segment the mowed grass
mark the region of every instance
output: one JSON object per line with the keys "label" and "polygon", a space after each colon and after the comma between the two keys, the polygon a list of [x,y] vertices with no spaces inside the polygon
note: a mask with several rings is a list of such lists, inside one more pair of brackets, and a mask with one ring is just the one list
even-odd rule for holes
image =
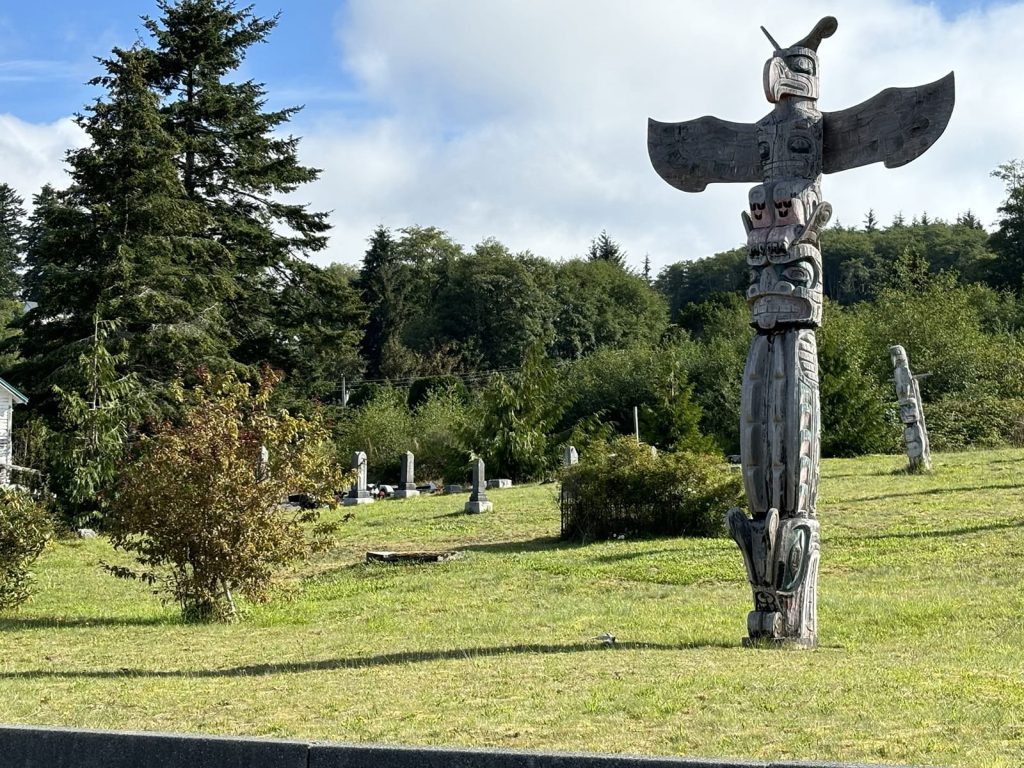
{"label": "mowed grass", "polygon": [[[462,515],[463,496],[385,502],[358,508],[333,549],[302,567],[268,605],[247,606],[243,622],[225,626],[186,626],[143,585],[115,580],[101,571],[100,561],[126,562],[102,540],[60,541],[40,559],[38,593],[20,612],[0,618],[0,722],[420,744],[962,766],[1020,766],[1024,757],[1024,450],[938,455],[932,476],[899,475],[900,456],[825,461],[819,506],[823,543],[819,598],[820,648],[810,653],[745,649],[740,645],[751,600],[738,549],[730,540],[624,540],[580,546],[558,542],[557,486],[533,486],[493,492],[494,512],[476,516]],[[363,565],[366,549],[463,549],[463,559],[435,565]],[[592,639],[606,631],[617,637],[614,647]]]}

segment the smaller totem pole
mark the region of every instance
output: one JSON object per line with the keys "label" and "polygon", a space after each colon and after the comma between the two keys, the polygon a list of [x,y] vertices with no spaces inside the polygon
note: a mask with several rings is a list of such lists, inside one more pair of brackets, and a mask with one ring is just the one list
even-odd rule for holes
{"label": "smaller totem pole", "polygon": [[899,406],[901,419],[905,426],[904,437],[908,459],[908,470],[913,473],[931,470],[929,442],[924,417],[919,385],[917,376],[912,375],[907,354],[901,345],[890,346],[890,353],[894,368],[895,385]]}

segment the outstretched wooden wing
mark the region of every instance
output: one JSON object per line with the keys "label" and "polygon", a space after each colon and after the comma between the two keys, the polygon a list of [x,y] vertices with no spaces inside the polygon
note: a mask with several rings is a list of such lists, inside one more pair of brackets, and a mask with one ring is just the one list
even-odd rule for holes
{"label": "outstretched wooden wing", "polygon": [[754,124],[733,123],[709,116],[679,123],[663,123],[650,119],[648,127],[648,146],[650,159],[655,170],[670,185],[686,192],[699,192],[704,190],[708,183],[721,182],[760,182],[762,178]]}
{"label": "outstretched wooden wing", "polygon": [[923,154],[939,137],[947,126],[955,101],[954,72],[930,84],[908,88],[889,88],[856,106],[837,112],[826,112],[823,116],[823,172],[833,173],[881,161],[889,168],[901,166]]}

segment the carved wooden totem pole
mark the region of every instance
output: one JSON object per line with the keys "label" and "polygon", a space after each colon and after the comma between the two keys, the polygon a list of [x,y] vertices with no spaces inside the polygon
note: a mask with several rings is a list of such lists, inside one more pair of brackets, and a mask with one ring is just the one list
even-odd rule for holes
{"label": "carved wooden totem pole", "polygon": [[907,353],[901,345],[890,346],[890,353],[894,368],[894,379],[900,411],[901,420],[904,424],[904,436],[908,461],[908,471],[913,472],[929,471],[931,468],[929,444],[918,380],[911,372]]}
{"label": "carved wooden totem pole", "polygon": [[818,45],[837,30],[837,20],[827,16],[802,40],[784,49],[762,28],[775,50],[763,69],[764,92],[774,110],[756,124],[735,123],[708,116],[681,123],[649,121],[648,146],[653,168],[671,185],[687,192],[700,192],[711,182],[758,182],[749,192],[749,210],[741,214],[747,234],[749,285],[746,294],[756,332],[747,360],[742,388],[741,457],[746,495],[752,518],[736,507],[726,515],[730,531],[742,551],[754,596],[754,610],[748,615],[746,644],[816,646],[816,595],[819,554],[819,526],[815,510],[819,463],[820,422],[816,330],[822,319],[822,262],[818,238],[833,211],[821,194],[821,175],[881,161],[889,168],[906,164],[923,153],[944,131],[954,104],[953,73],[932,84],[913,88],[889,88],[856,107],[833,113],[819,112]]}

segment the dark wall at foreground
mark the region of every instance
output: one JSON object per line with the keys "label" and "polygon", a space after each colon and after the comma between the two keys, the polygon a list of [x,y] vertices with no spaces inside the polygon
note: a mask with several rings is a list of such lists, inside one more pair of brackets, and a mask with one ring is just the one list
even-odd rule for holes
{"label": "dark wall at foreground", "polygon": [[797,768],[857,768],[849,764],[792,762],[767,763],[759,761],[638,757],[464,749],[419,748],[163,734],[90,731],[60,728],[0,726],[0,768]]}

